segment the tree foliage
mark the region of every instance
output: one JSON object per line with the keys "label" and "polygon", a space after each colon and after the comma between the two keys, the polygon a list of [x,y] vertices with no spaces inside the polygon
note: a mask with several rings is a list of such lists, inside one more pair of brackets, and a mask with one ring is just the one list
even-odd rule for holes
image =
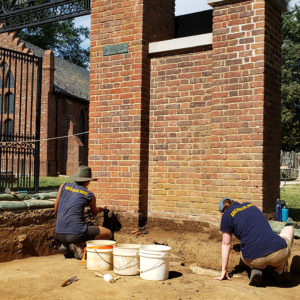
{"label": "tree foliage", "polygon": [[283,15],[283,20],[282,35],[283,39],[282,48],[282,80],[281,84],[282,102],[282,149],[288,151],[300,151],[300,7],[296,5],[296,6],[288,8],[288,9]]}
{"label": "tree foliage", "polygon": [[24,40],[43,49],[51,49],[56,56],[69,61],[84,68],[87,68],[89,64],[89,49],[83,49],[80,44],[86,39],[90,37],[90,32],[88,28],[83,26],[75,27],[74,19],[63,20],[63,21],[49,23],[43,25],[30,27],[17,32],[17,35]]}

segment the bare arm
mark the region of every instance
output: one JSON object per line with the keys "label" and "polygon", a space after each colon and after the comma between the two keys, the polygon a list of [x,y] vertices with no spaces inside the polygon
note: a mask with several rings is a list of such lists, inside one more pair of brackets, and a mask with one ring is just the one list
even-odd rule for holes
{"label": "bare arm", "polygon": [[228,263],[230,250],[231,244],[231,234],[227,232],[224,231],[222,234],[222,269],[221,276],[214,279],[220,280],[227,279],[231,280],[230,279],[227,270]]}
{"label": "bare arm", "polygon": [[58,211],[58,208],[60,199],[61,191],[63,184],[62,184],[59,189],[58,192],[56,199],[55,205],[54,208],[55,213],[59,212]]}
{"label": "bare arm", "polygon": [[95,216],[100,212],[104,210],[106,208],[101,207],[97,207],[96,203],[96,199],[94,195],[93,198],[90,203],[90,207],[93,215]]}

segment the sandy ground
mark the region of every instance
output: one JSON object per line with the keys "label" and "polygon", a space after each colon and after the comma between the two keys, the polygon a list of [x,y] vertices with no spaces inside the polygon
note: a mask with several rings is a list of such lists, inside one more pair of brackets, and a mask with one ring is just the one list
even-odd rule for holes
{"label": "sandy ground", "polygon": [[[196,299],[300,299],[300,273],[292,273],[292,282],[278,286],[274,285],[269,277],[265,277],[264,286],[259,288],[248,286],[248,273],[244,272],[234,275],[231,281],[217,281],[212,279],[219,274],[221,259],[220,253],[221,247],[221,235],[217,228],[211,227],[202,227],[200,232],[192,232],[186,233],[182,231],[168,228],[157,228],[147,228],[148,233],[140,235],[131,234],[132,228],[122,229],[121,233],[116,234],[115,239],[120,243],[150,244],[155,242],[172,246],[172,251],[169,280],[163,281],[152,281],[144,280],[137,276],[123,276],[115,283],[109,283],[94,275],[94,271],[88,270],[76,259],[66,259],[60,254],[38,257],[31,257],[23,259],[0,263],[0,291],[1,299],[119,299],[163,300],[172,299],[177,300]],[[294,263],[295,259],[300,257],[300,241],[296,240],[294,245],[290,263],[294,264],[293,270],[297,270]],[[239,262],[239,253],[232,250],[230,258],[230,269],[233,270]],[[70,285],[62,288],[61,283],[76,274],[78,280]],[[114,275],[112,270],[107,273]]]}

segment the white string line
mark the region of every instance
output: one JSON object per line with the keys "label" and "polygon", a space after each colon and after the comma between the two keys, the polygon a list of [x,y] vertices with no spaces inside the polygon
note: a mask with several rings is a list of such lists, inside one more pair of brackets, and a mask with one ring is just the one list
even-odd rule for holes
{"label": "white string line", "polygon": [[42,139],[29,141],[6,141],[3,143],[28,143],[39,142],[43,141],[54,140],[66,138],[75,136],[82,135],[89,133],[89,131],[84,131],[86,132],[83,132],[75,134],[68,135],[64,136],[49,138]]}

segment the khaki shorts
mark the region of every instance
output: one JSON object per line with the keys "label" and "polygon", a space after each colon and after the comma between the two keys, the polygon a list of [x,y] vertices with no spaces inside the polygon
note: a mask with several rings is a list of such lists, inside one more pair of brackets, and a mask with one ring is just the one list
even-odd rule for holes
{"label": "khaki shorts", "polygon": [[242,261],[252,269],[263,269],[267,267],[267,266],[271,266],[275,267],[279,266],[285,262],[289,257],[291,253],[291,242],[288,238],[281,236],[286,241],[287,245],[288,246],[284,248],[272,253],[262,257],[261,257],[251,260],[244,259],[241,253],[241,255]]}

